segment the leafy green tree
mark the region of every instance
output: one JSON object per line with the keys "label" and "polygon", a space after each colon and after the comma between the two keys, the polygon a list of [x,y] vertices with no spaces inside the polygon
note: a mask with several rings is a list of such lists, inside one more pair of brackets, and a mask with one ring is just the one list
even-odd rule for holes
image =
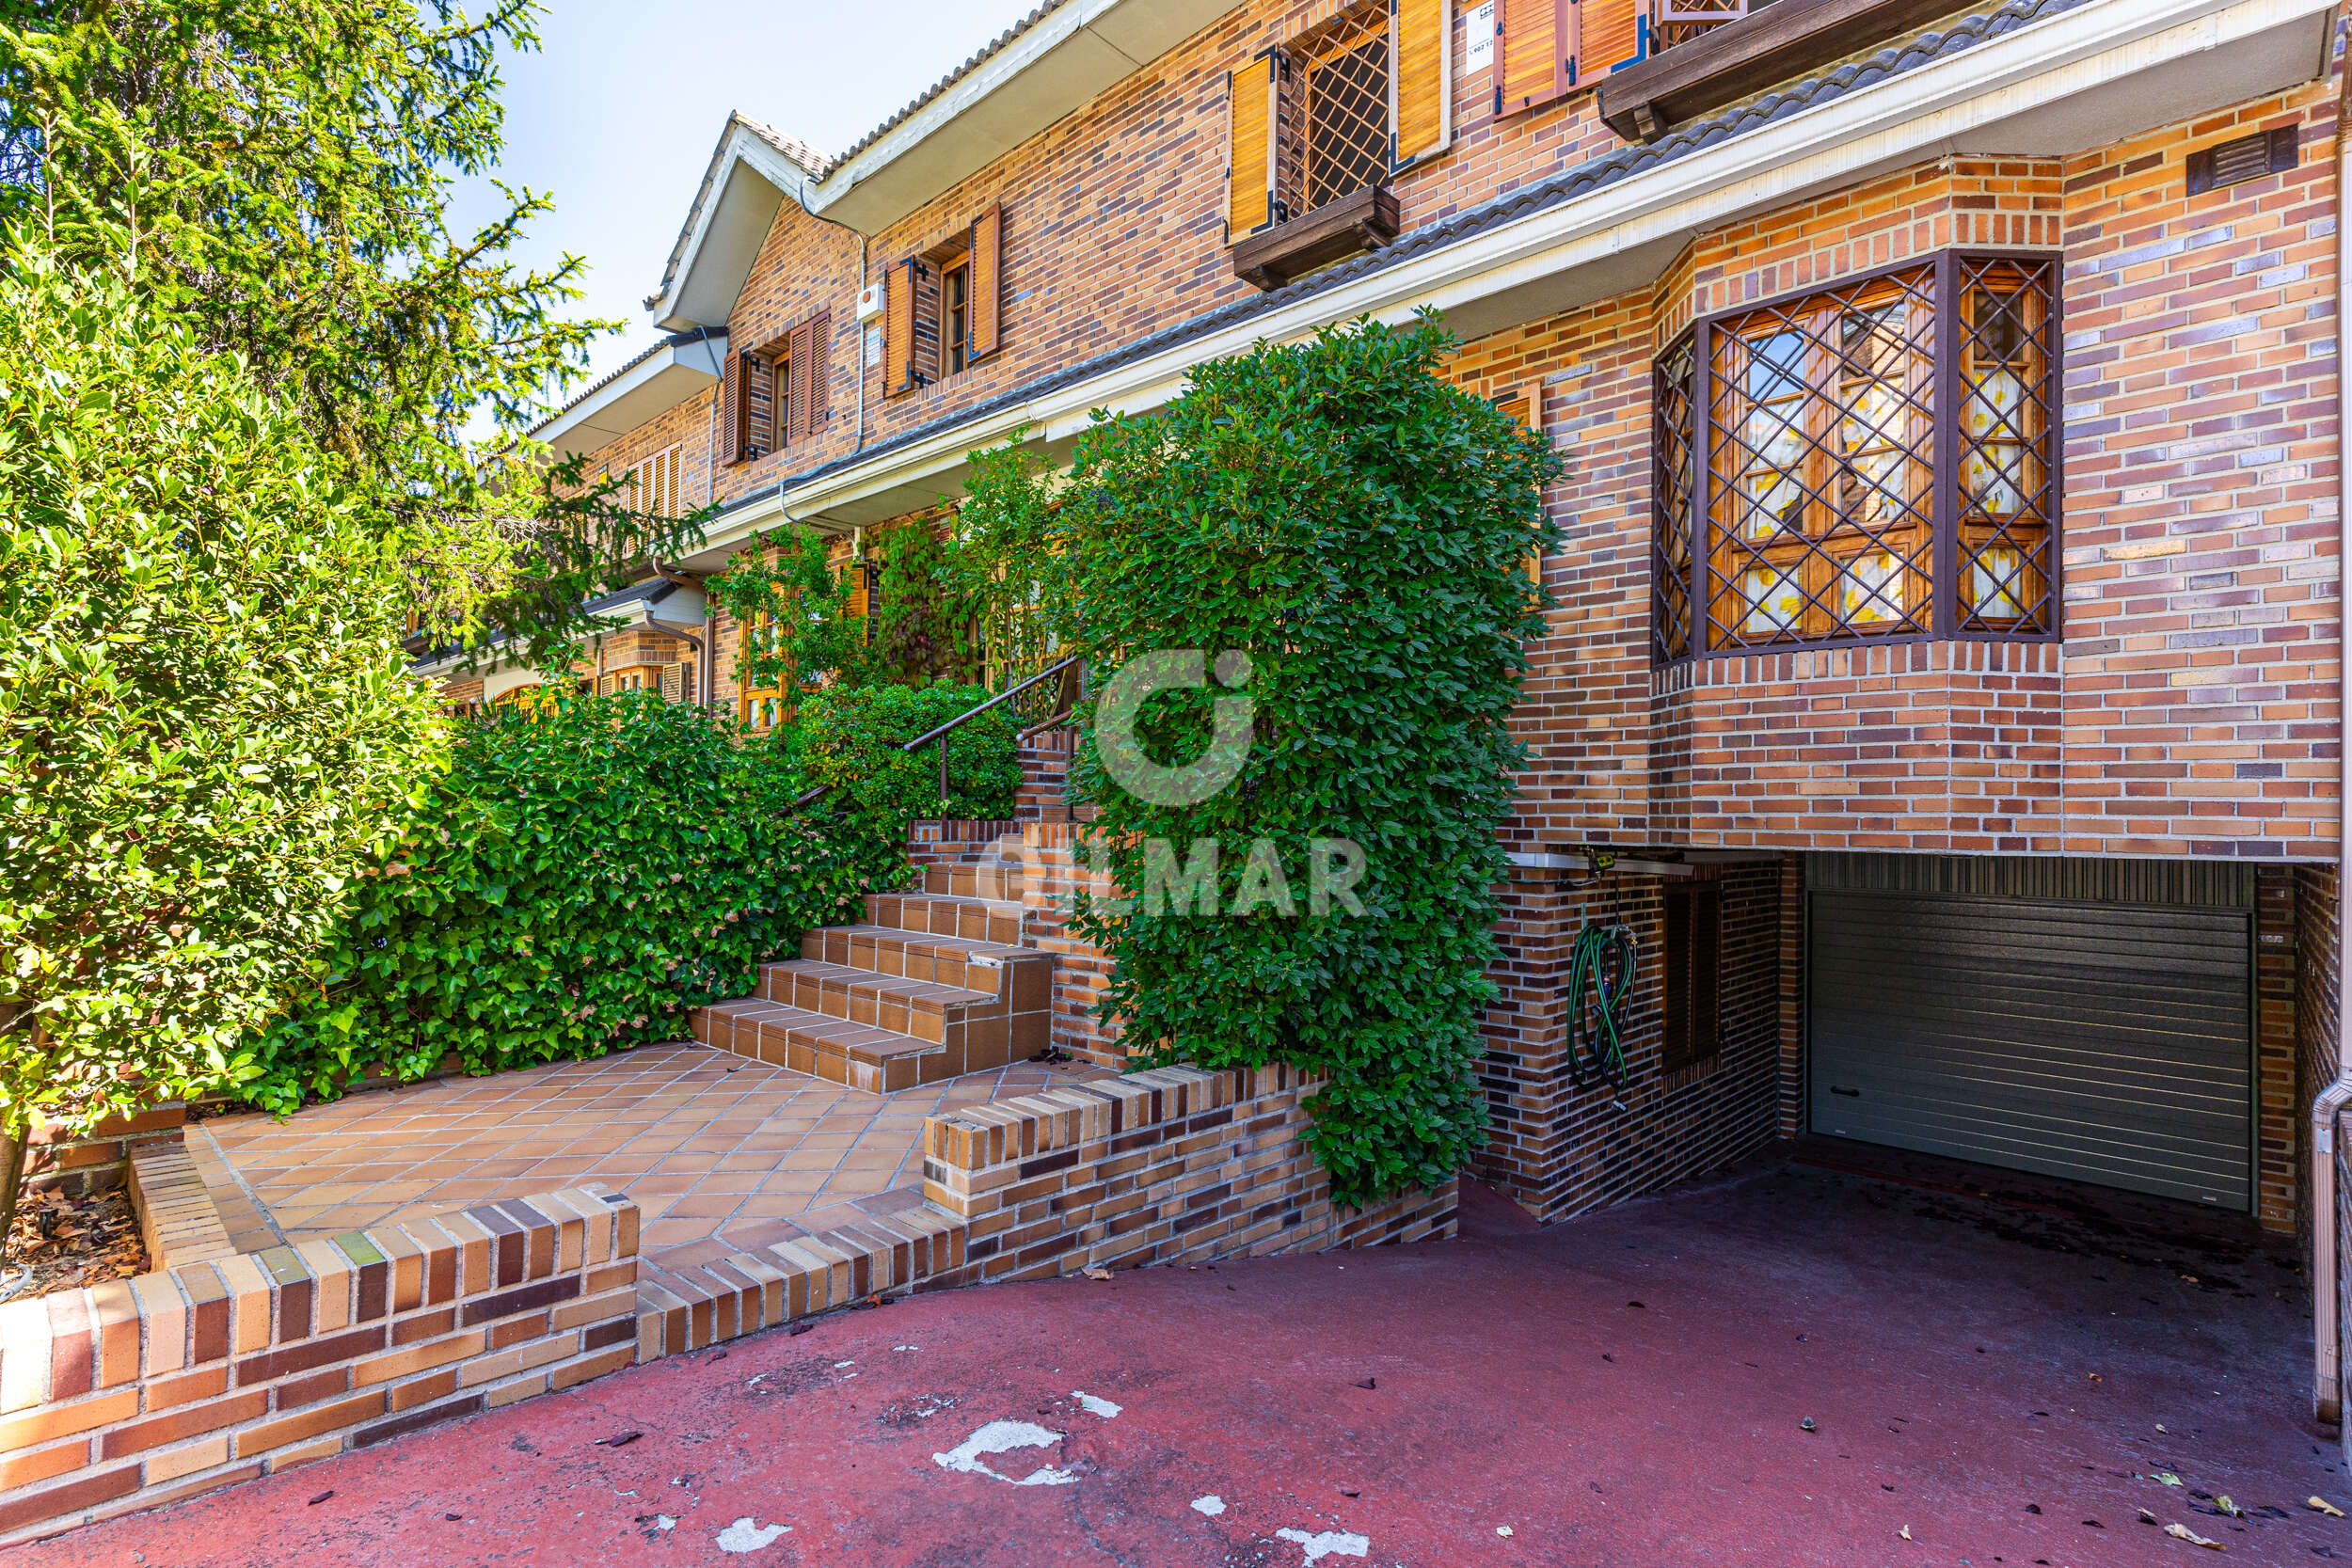
{"label": "leafy green tree", "polygon": [[[1485,1100],[1474,1074],[1504,859],[1496,832],[1509,810],[1519,752],[1506,730],[1544,602],[1523,570],[1529,553],[1554,537],[1539,499],[1560,464],[1546,443],[1493,406],[1438,378],[1453,341],[1430,318],[1400,330],[1368,323],[1196,367],[1189,389],[1156,419],[1102,417],[1084,437],[1053,529],[1053,552],[1073,581],[1075,639],[1094,675],[1073,786],[1100,808],[1094,838],[1133,906],[1084,903],[1077,925],[1116,960],[1102,1005],[1143,1060],[1219,1068],[1284,1062],[1324,1074],[1309,1138],[1341,1201],[1354,1205],[1452,1178],[1484,1136]],[[1208,753],[1216,709],[1247,697],[1238,775],[1201,800],[1155,787],[1134,764],[1177,768]],[[1192,650],[1194,687],[1148,698],[1129,746],[1112,695],[1126,666],[1157,650]]]}
{"label": "leafy green tree", "polygon": [[26,1131],[37,1117],[81,1129],[150,1100],[208,1091],[235,1077],[234,1041],[282,1006],[346,904],[372,852],[439,767],[444,733],[429,690],[405,676],[401,650],[405,548],[303,425],[234,358],[210,350],[195,322],[119,276],[65,271],[21,246],[0,278],[0,1132],[8,1138],[0,1237],[12,1214]]}
{"label": "leafy green tree", "polygon": [[[446,215],[453,179],[494,168],[501,142],[499,62],[506,52],[536,47],[531,0],[498,0],[477,20],[445,0],[93,0],[78,4],[0,0],[0,220],[16,218],[65,261],[130,268],[195,323],[205,345],[244,356],[258,385],[291,409],[317,447],[343,466],[355,501],[406,542],[421,610],[448,637],[504,636],[534,663],[558,658],[576,644],[580,598],[619,582],[647,554],[675,554],[696,527],[631,512],[616,492],[511,438],[536,420],[551,387],[584,365],[587,344],[614,324],[559,319],[578,294],[579,257],[540,272],[516,265],[508,252],[526,223],[550,206],[543,193],[509,191],[506,210],[472,232],[453,231]],[[465,433],[484,410],[505,436],[478,451]]]}

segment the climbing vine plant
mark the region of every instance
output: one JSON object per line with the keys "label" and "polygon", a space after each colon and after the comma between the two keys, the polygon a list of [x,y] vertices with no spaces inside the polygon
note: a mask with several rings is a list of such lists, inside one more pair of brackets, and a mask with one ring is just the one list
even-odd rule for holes
{"label": "climbing vine plant", "polygon": [[[1440,378],[1454,340],[1430,317],[1399,328],[1366,323],[1197,367],[1190,388],[1156,418],[1097,416],[1047,529],[1052,556],[1073,584],[1068,625],[1090,669],[1073,787],[1099,810],[1092,839],[1124,898],[1083,901],[1076,925],[1115,960],[1101,1005],[1142,1059],[1223,1068],[1285,1062],[1324,1075],[1308,1137],[1343,1203],[1360,1204],[1450,1179],[1485,1137],[1486,1103],[1475,1074],[1504,858],[1497,832],[1510,809],[1520,752],[1506,730],[1546,602],[1525,564],[1555,537],[1539,498],[1561,466],[1547,444],[1493,404]],[[1142,669],[1159,650],[1194,650],[1167,690],[1123,709],[1119,692],[1131,660]],[[1234,766],[1187,802],[1166,780],[1199,773],[1220,750]]]}
{"label": "climbing vine plant", "polygon": [[740,689],[777,690],[790,708],[832,675],[857,682],[865,676],[866,658],[861,629],[851,612],[858,569],[847,562],[839,570],[831,562],[827,538],[817,531],[788,527],[755,533],[730,559],[726,569],[705,579],[706,598],[744,629],[737,643],[733,675]]}
{"label": "climbing vine plant", "polygon": [[[1067,578],[1055,564],[1052,527],[1058,503],[1046,464],[1024,444],[1029,433],[1017,429],[1002,445],[971,452],[967,495],[956,509],[907,520],[869,541],[864,560],[835,559],[833,542],[813,529],[789,527],[755,533],[706,584],[714,617],[722,610],[742,628],[732,673],[740,689],[777,692],[790,710],[820,688],[963,686],[1034,673],[1056,657],[1067,640]],[[859,604],[859,573],[867,575],[866,603]]]}

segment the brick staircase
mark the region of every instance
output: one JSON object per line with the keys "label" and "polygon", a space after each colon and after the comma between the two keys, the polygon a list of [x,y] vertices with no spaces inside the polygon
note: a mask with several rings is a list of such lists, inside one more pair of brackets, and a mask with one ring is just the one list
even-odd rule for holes
{"label": "brick staircase", "polygon": [[689,1016],[696,1040],[735,1053],[869,1092],[890,1092],[1034,1058],[1053,1045],[1099,1066],[1122,1067],[1124,1057],[1090,1013],[1108,969],[1107,958],[1066,930],[1072,893],[1097,884],[1076,857],[1078,823],[1064,796],[1073,732],[1041,731],[1019,748],[1023,774],[1014,821],[934,820],[914,823],[909,847],[923,879],[919,890],[866,895],[865,922],[806,932],[799,959],[765,964],[755,994],[693,1009]]}
{"label": "brick staircase", "polygon": [[763,965],[755,994],[692,1010],[695,1038],[732,1053],[873,1093],[911,1087],[1032,1057],[1050,1044],[1054,958],[1024,944],[1025,917],[1019,863],[983,862],[926,866],[921,891],[866,895],[865,923],[811,930],[803,938],[800,958]]}

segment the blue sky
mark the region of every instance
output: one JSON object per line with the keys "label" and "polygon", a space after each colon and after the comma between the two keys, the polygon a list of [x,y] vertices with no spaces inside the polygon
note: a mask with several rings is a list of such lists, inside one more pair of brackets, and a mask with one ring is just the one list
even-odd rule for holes
{"label": "blue sky", "polygon": [[[570,249],[591,263],[576,314],[622,319],[628,330],[597,345],[591,377],[612,370],[656,337],[641,300],[652,292],[727,115],[735,108],[832,153],[848,148],[1032,8],[1036,0],[860,0],[849,5],[778,0],[763,5],[715,0],[625,5],[607,0],[551,0],[539,24],[542,49],[505,60],[506,150],[499,179],[551,193],[557,209],[535,223],[517,257],[546,266]],[[471,182],[458,190],[452,219],[463,228],[488,216],[495,194]]]}

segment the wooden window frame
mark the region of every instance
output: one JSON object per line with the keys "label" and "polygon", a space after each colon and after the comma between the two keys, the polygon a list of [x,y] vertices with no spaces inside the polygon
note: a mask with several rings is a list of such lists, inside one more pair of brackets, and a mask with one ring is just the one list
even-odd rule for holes
{"label": "wooden window frame", "polygon": [[939,330],[938,335],[941,378],[961,373],[969,365],[972,291],[972,258],[968,249],[939,265]]}
{"label": "wooden window frame", "polygon": [[[2063,326],[2058,258],[2045,251],[1952,249],[1699,319],[1653,361],[1652,657],[1657,663],[1809,647],[1928,641],[2046,641],[2062,636],[2061,568]],[[1903,480],[1873,483],[1840,445],[1867,424],[1828,390],[1828,377],[1852,370],[1844,321],[1894,297],[1913,302],[1902,382],[1872,378],[1882,419],[1903,419],[1911,460],[1895,459]],[[1779,328],[1803,342],[1801,409],[1775,424],[1719,379],[1736,346],[1762,340],[1777,323],[1838,320],[1838,347],[1824,325]],[[1801,526],[1782,525],[1787,536],[1733,532],[1764,514],[1740,505],[1740,456],[1757,454],[1750,433],[1760,427],[1799,435]],[[1755,620],[1745,572],[1794,569],[1794,625]],[[2013,342],[2012,374],[1996,385],[1981,356],[1994,340]],[[1774,387],[1793,379],[1749,347],[1741,363]],[[1845,513],[1839,496],[1871,496],[1885,519]],[[1987,488],[2016,496],[2017,507],[1999,515],[1979,503]],[[1892,560],[1900,603],[1884,572],[1852,569],[1872,554]],[[1877,625],[1856,621],[1848,611],[1852,598],[1880,612]],[[2013,606],[2017,614],[1986,615],[1984,604]]]}
{"label": "wooden window frame", "polygon": [[[784,721],[788,716],[785,709],[781,684],[755,688],[739,687],[736,705],[739,721],[744,728],[764,732]],[[763,636],[772,625],[772,617],[763,613],[755,616],[740,628],[739,640],[745,641]]]}

